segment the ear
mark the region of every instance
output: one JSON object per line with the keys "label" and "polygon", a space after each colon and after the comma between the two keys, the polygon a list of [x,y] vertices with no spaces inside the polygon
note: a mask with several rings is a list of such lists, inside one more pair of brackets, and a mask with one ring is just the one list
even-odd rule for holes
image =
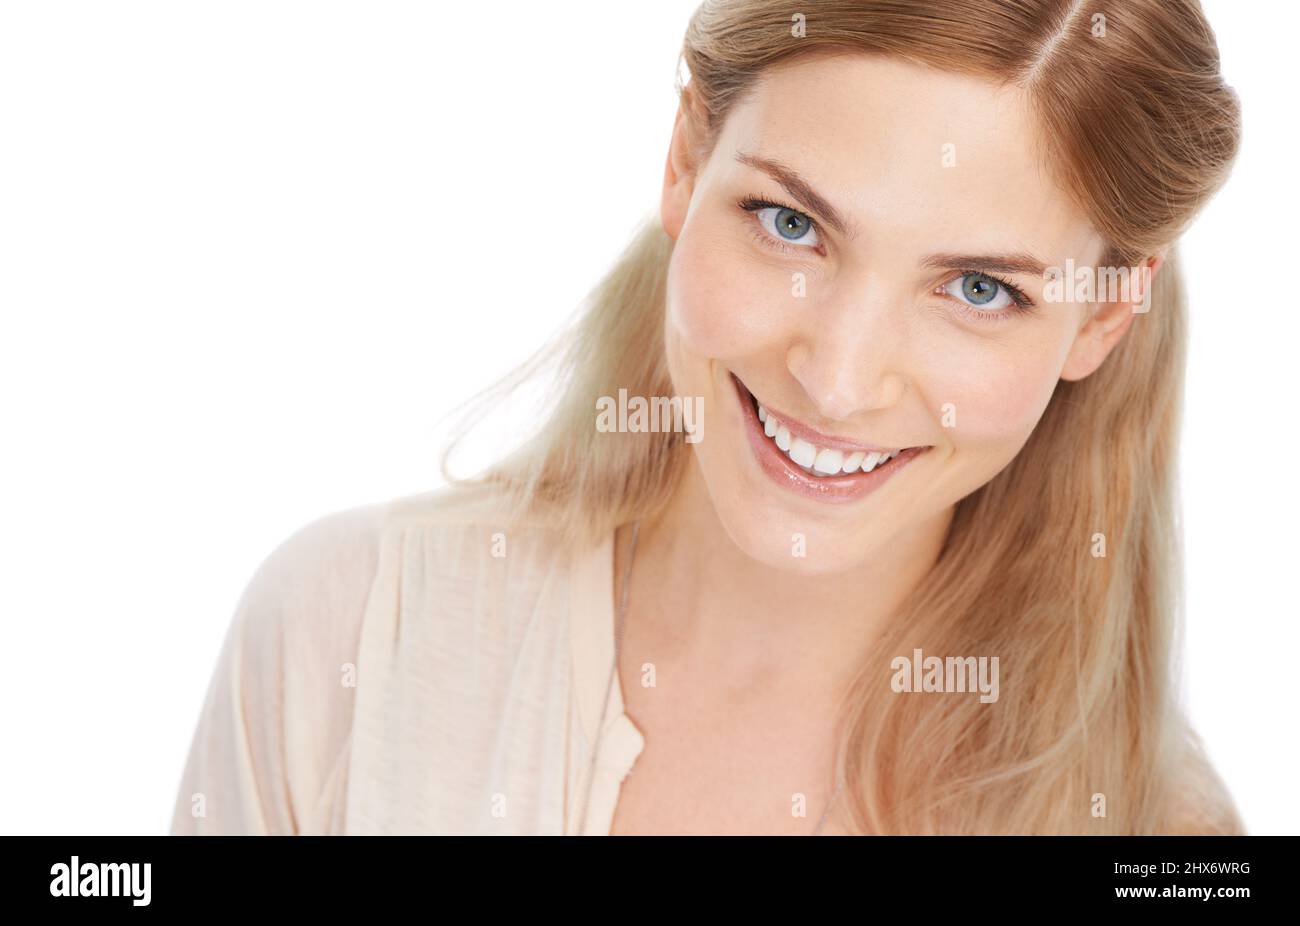
{"label": "ear", "polygon": [[1086,306],[1089,316],[1077,334],[1059,378],[1070,381],[1082,380],[1097,369],[1129,329],[1136,315],[1143,314],[1149,309],[1150,287],[1165,261],[1168,247],[1143,261],[1138,274],[1130,274],[1129,298],[1091,303]]}
{"label": "ear", "polygon": [[683,92],[681,102],[677,110],[665,166],[663,190],[661,197],[661,220],[664,230],[674,241],[678,238],[685,221],[696,177],[696,166],[693,159],[693,122],[685,110],[692,105],[692,95],[688,86]]}

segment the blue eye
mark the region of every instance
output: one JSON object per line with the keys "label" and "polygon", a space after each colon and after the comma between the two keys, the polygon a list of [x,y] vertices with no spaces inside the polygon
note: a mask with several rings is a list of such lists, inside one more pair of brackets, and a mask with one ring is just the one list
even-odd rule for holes
{"label": "blue eye", "polygon": [[778,247],[796,244],[802,248],[816,248],[820,243],[815,221],[806,214],[792,208],[757,197],[750,197],[740,202],[741,208],[756,214],[759,224],[767,235]]}
{"label": "blue eye", "polygon": [[765,212],[775,212],[773,219],[777,232],[787,240],[798,240],[806,236],[812,229],[810,220],[805,216],[791,209],[783,207],[779,209],[764,209],[759,213],[760,219]]}
{"label": "blue eye", "polygon": [[943,291],[952,296],[964,300],[967,304],[981,309],[992,310],[1004,309],[1019,302],[1013,294],[1011,289],[998,280],[985,274],[976,272],[967,272],[955,278],[943,287]]}

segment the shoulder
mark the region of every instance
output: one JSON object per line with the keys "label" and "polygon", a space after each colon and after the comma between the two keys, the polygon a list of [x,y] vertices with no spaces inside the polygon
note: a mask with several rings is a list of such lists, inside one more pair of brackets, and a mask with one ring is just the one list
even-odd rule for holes
{"label": "shoulder", "polygon": [[315,653],[324,641],[337,640],[355,649],[369,598],[378,580],[413,591],[446,592],[467,585],[476,587],[496,576],[492,584],[519,594],[570,563],[570,550],[553,527],[514,519],[509,498],[501,488],[487,483],[462,483],[336,510],[299,525],[265,556],[248,584],[240,610],[254,625],[249,632],[279,636],[287,651],[303,656]]}
{"label": "shoulder", "polygon": [[337,509],[312,518],[289,531],[261,560],[245,589],[243,605],[287,618],[302,617],[319,624],[321,618],[335,614],[340,606],[368,593],[387,555],[386,546],[395,552],[415,534],[434,542],[453,543],[472,533],[489,538],[503,530],[507,513],[505,496],[493,487],[455,485]]}
{"label": "shoulder", "polygon": [[369,583],[377,567],[382,535],[388,519],[389,502],[376,502],[336,510],[320,515],[293,528],[264,556],[252,576],[244,593],[243,607],[282,613],[294,610],[309,610],[356,592]]}
{"label": "shoulder", "polygon": [[404,565],[418,566],[424,581],[455,586],[492,577],[498,586],[509,585],[513,592],[522,592],[534,586],[536,580],[572,566],[579,551],[564,537],[561,530],[543,518],[525,516],[514,508],[514,500],[501,486],[486,482],[465,482],[395,499],[386,507],[385,528],[395,555],[399,552]]}
{"label": "shoulder", "polygon": [[[243,588],[207,692],[179,793],[173,826],[175,833],[321,832],[336,828],[347,785],[359,683],[367,653],[378,661],[368,664],[384,678],[386,668],[424,673],[438,663],[454,678],[461,661],[500,626],[502,639],[517,641],[512,622],[554,602],[550,592],[559,550],[549,532],[510,528],[505,498],[499,490],[480,485],[458,485],[337,509],[299,524],[264,555]],[[393,688],[394,703],[388,704],[381,684],[367,716],[387,724],[414,710],[402,685]],[[197,816],[190,803],[202,795],[206,812]]]}
{"label": "shoulder", "polygon": [[[338,672],[341,662],[356,662],[365,637],[376,639],[405,625],[410,630],[433,619],[439,626],[493,619],[502,622],[540,602],[559,602],[552,596],[569,585],[563,580],[583,558],[550,524],[516,518],[507,493],[491,484],[471,483],[446,486],[329,512],[295,528],[264,558],[247,587],[240,609],[247,643],[269,658],[278,658],[288,683],[317,690],[328,681],[323,672]],[[374,626],[367,629],[367,614],[375,615]]]}
{"label": "shoulder", "polygon": [[349,685],[349,667],[355,665],[368,599],[379,571],[390,501],[377,501],[332,510],[303,522],[287,532],[262,558],[247,581],[234,611],[214,685],[230,689],[215,696],[215,711],[228,696],[238,714],[224,725],[239,729],[256,744],[261,763],[284,763],[280,772],[287,780],[295,820],[305,821],[335,761],[346,744],[352,720],[352,691]]}
{"label": "shoulder", "polygon": [[312,669],[323,673],[325,651],[351,649],[360,630],[365,602],[378,571],[389,502],[374,502],[332,510],[290,528],[262,557],[246,581],[235,609],[228,642],[247,676],[273,682],[287,695],[292,683],[319,681],[303,677]]}
{"label": "shoulder", "polygon": [[178,795],[171,831],[178,834],[290,833],[310,831],[317,826],[315,811],[326,794],[326,784],[344,751],[351,719],[351,696],[340,684],[340,665],[350,660],[374,569],[385,504],[369,504],[338,510],[301,524],[264,555],[242,589],[209,682]]}

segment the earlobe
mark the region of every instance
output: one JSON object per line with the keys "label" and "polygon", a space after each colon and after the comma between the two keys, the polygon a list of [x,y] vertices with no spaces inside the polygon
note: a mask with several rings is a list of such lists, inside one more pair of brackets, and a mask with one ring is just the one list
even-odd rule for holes
{"label": "earlobe", "polygon": [[1093,322],[1089,322],[1077,335],[1059,377],[1067,381],[1081,380],[1096,370],[1106,355],[1100,352],[1098,340]]}

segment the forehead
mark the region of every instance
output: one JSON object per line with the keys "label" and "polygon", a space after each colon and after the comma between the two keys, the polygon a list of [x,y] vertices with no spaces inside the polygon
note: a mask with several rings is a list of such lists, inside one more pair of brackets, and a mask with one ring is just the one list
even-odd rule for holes
{"label": "forehead", "polygon": [[809,56],[769,69],[728,117],[706,171],[729,176],[748,175],[752,169],[735,161],[738,152],[779,160],[794,170],[842,213],[863,242],[875,249],[924,245],[926,250],[962,250],[965,244],[996,245],[1009,251],[1030,251],[1052,262],[1071,257],[1078,263],[1099,257],[1102,239],[1044,167],[1045,142],[1025,91],[976,77],[934,69],[889,57],[849,53]]}

